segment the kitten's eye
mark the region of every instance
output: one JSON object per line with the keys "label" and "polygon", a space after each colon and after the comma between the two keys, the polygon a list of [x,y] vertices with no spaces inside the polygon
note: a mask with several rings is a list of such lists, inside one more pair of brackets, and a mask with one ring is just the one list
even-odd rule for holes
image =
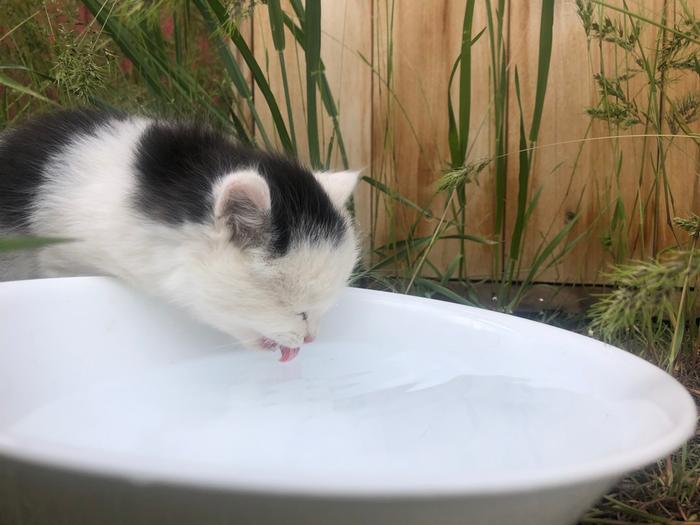
{"label": "kitten's eye", "polygon": [[297,315],[301,316],[304,321],[306,321],[308,317],[306,312],[304,312],[297,314]]}

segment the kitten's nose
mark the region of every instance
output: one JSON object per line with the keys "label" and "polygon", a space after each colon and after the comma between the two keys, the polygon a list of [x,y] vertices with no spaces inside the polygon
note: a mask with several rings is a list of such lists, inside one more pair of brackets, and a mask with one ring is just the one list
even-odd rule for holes
{"label": "kitten's nose", "polygon": [[315,337],[309,334],[307,334],[304,338],[304,343],[310,343],[314,341]]}

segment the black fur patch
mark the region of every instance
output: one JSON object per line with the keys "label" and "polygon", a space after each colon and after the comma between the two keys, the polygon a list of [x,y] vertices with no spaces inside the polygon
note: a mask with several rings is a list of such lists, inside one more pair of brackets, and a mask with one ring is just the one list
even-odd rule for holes
{"label": "black fur patch", "polygon": [[313,175],[307,170],[291,160],[233,143],[221,133],[198,126],[170,123],[154,123],[144,132],[138,148],[136,165],[140,186],[135,196],[135,204],[138,210],[153,219],[173,224],[188,222],[203,223],[211,219],[213,208],[211,189],[216,180],[230,172],[251,167],[256,168],[269,184],[272,203],[271,239],[270,252],[274,255],[285,255],[292,243],[303,240],[327,239],[338,243],[346,231],[345,222]]}
{"label": "black fur patch", "polygon": [[91,134],[108,120],[125,118],[122,114],[91,110],[65,110],[44,115],[17,127],[6,130],[0,136],[0,225],[20,231],[27,229],[32,204],[38,189],[43,180],[43,170],[51,156],[57,153],[77,136]]}

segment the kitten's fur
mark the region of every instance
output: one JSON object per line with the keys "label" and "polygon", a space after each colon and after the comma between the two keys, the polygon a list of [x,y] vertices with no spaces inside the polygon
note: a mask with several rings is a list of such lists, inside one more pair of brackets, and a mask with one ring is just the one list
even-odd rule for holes
{"label": "kitten's fur", "polygon": [[281,346],[295,348],[316,335],[320,316],[328,309],[348,279],[357,257],[357,244],[351,221],[344,206],[358,180],[355,172],[313,174],[289,160],[235,144],[221,134],[204,127],[81,109],[51,114],[0,134],[0,232],[71,238],[74,242],[49,247],[31,255],[17,254],[0,259],[0,279],[9,279],[86,274],[110,274],[184,307],[201,320],[244,341],[273,340]]}

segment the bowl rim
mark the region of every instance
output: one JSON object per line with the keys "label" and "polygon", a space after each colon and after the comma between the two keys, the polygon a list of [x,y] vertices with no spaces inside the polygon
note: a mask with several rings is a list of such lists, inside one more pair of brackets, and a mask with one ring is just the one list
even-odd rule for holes
{"label": "bowl rim", "polygon": [[[106,454],[97,450],[88,450],[36,440],[22,442],[7,435],[0,428],[0,456],[15,462],[32,464],[36,466],[67,470],[74,473],[119,479],[140,484],[144,483],[275,497],[311,497],[341,499],[453,498],[539,491],[606,480],[612,481],[668,455],[676,450],[695,434],[697,419],[697,406],[688,391],[671,375],[647,361],[622,349],[576,333],[511,315],[443,301],[373,290],[350,288],[346,293],[363,295],[381,300],[404,301],[461,314],[468,310],[471,318],[501,325],[505,319],[517,329],[519,325],[546,331],[556,331],[569,337],[587,339],[588,343],[613,352],[619,352],[650,367],[674,388],[675,405],[681,416],[670,431],[645,445],[615,456],[568,466],[563,469],[542,469],[495,479],[468,480],[458,483],[441,484],[435,479],[409,486],[373,485],[361,480],[339,487],[323,484],[290,486],[289,481],[263,478],[253,480],[236,477],[235,473],[205,467],[196,472],[183,473],[183,464],[178,462],[174,467],[161,462],[144,467],[137,456],[126,454]],[[88,286],[125,286],[112,278],[104,277],[70,277],[20,281],[0,282],[0,294],[15,288],[41,286],[48,282],[65,281]]]}

